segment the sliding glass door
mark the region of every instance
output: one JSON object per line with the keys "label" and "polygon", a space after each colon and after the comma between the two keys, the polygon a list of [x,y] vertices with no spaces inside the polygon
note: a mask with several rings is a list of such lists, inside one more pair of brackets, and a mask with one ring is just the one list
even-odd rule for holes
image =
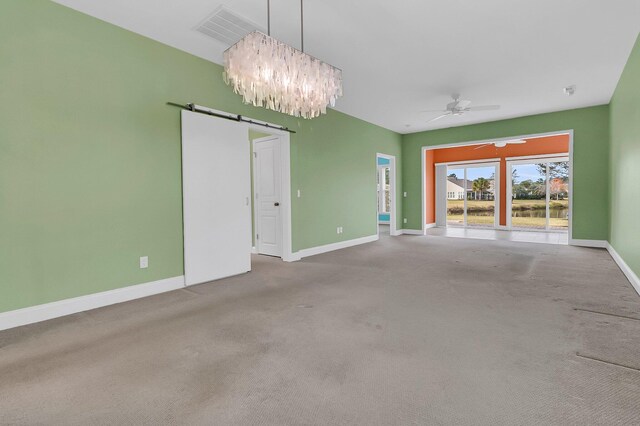
{"label": "sliding glass door", "polygon": [[466,192],[464,188],[466,188],[465,169],[456,167],[448,167],[447,170],[446,194],[447,214],[447,226],[465,226],[465,196]]}
{"label": "sliding glass door", "polygon": [[569,225],[569,167],[569,160],[548,163],[549,188],[548,193],[549,229],[554,230],[561,230],[568,231]]}
{"label": "sliding glass door", "polygon": [[477,165],[467,167],[467,173],[468,187],[466,208],[467,216],[467,227],[476,227],[493,228],[496,224],[496,187],[500,186],[495,184],[496,166]]}
{"label": "sliding glass door", "polygon": [[496,178],[499,168],[493,163],[476,164],[452,165],[447,167],[446,197],[447,203],[447,226],[454,226],[482,228],[494,228],[497,224],[497,190],[498,186]]}
{"label": "sliding glass door", "polygon": [[511,200],[508,206],[508,212],[509,226],[513,229],[544,230],[568,230],[569,216],[569,162],[567,157],[557,157],[515,161],[510,161],[508,166]]}

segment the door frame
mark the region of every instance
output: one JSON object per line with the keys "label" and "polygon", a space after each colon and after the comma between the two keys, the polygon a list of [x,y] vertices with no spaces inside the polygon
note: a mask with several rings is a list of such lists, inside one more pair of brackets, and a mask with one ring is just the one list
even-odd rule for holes
{"label": "door frame", "polygon": [[378,158],[383,158],[389,160],[389,166],[390,172],[389,171],[390,180],[389,178],[390,192],[390,219],[389,223],[391,236],[395,236],[400,235],[397,230],[396,213],[396,169],[396,157],[392,155],[380,153],[376,153],[375,158],[376,184],[376,189],[375,193],[376,199],[376,207],[375,211],[376,215],[376,234],[379,236],[378,198],[377,184],[378,168]]}
{"label": "door frame", "polygon": [[430,150],[455,147],[475,145],[518,139],[529,139],[559,135],[569,135],[569,167],[570,171],[569,194],[569,226],[568,235],[569,245],[572,245],[573,237],[573,193],[574,187],[573,183],[574,137],[574,132],[572,128],[568,130],[561,130],[550,132],[517,135],[464,142],[448,143],[421,147],[421,197],[420,195],[422,212],[421,219],[421,235],[426,235],[427,229],[434,225],[426,225],[426,196],[425,192],[427,184],[426,165],[426,151]]}
{"label": "door frame", "polygon": [[[501,179],[500,168],[500,159],[490,158],[492,159],[480,160],[469,160],[454,162],[435,163],[434,166],[445,166],[448,173],[448,167],[455,167],[457,166],[464,169],[464,179],[467,180],[467,168],[494,167],[494,223],[493,227],[475,227],[470,229],[499,229],[500,225],[499,222],[501,206],[501,200],[499,187]],[[463,224],[462,228],[469,229],[467,218],[467,195],[465,190],[464,201]],[[445,219],[444,221],[445,227],[449,227],[446,221],[446,206],[445,209]],[[445,183],[445,194],[445,201],[447,200],[446,195],[446,180]],[[436,224],[438,221],[437,216],[438,212],[436,210]],[[498,184],[498,189],[496,192],[496,181]],[[438,195],[436,191],[436,196]]]}
{"label": "door frame", "polygon": [[[254,155],[256,142],[277,139],[280,146],[280,174],[281,178],[280,191],[280,195],[281,199],[280,204],[281,210],[279,227],[282,244],[281,259],[288,262],[300,260],[292,254],[291,227],[291,188],[290,165],[290,136],[289,132],[270,129],[266,129],[262,126],[249,124],[248,129],[263,133],[268,133],[271,135],[251,140],[251,155]],[[254,159],[252,167],[254,189],[252,196],[252,200],[254,216],[253,221],[253,235],[255,239],[258,232],[258,225],[257,204],[255,201],[256,175],[256,164]],[[256,251],[253,252],[257,254],[257,239],[256,242]]]}
{"label": "door frame", "polygon": [[[253,221],[253,235],[254,241],[253,254],[260,254],[258,247],[259,242],[258,235],[260,234],[258,217],[259,209],[259,204],[256,200],[257,177],[256,168],[257,170],[256,159],[256,144],[262,142],[275,140],[278,144],[280,153],[282,150],[282,139],[277,135],[271,135],[251,140],[251,155],[253,156],[252,169],[252,176],[253,190],[251,195],[252,199]],[[280,210],[279,221],[277,225],[277,230],[280,234],[282,245],[280,255],[275,257],[283,258],[284,248],[284,236],[282,231],[283,227],[283,214]],[[280,178],[280,198],[283,198],[284,185],[282,185],[282,177]],[[282,154],[279,162],[282,164]],[[282,166],[280,172],[282,174]]]}
{"label": "door frame", "polygon": [[[510,197],[513,189],[512,178],[513,166],[520,164],[531,164],[536,163],[536,160],[546,163],[553,162],[560,162],[569,161],[569,205],[568,207],[569,233],[571,229],[572,205],[572,192],[573,171],[571,159],[568,155],[554,155],[545,154],[541,155],[537,155],[517,157],[506,157],[506,194]],[[512,225],[512,204],[510,199],[506,206],[506,228],[510,230],[538,232],[558,232],[558,230],[549,229],[549,216],[550,190],[549,171],[547,166],[545,189],[546,193],[545,198],[545,202],[546,220],[545,229],[540,229],[514,228]]]}

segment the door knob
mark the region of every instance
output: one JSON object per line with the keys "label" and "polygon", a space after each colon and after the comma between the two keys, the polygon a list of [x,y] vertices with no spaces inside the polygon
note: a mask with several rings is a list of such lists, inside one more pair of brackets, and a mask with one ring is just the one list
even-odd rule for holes
{"label": "door knob", "polygon": [[281,204],[279,202],[275,202],[274,205],[274,206],[278,206]]}

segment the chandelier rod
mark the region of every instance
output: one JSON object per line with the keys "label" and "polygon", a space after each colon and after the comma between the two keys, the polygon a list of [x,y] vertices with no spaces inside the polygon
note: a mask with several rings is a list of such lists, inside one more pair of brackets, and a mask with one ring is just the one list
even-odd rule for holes
{"label": "chandelier rod", "polygon": [[[300,20],[301,24],[300,28],[301,38],[301,50],[304,54],[304,11],[303,0],[300,0]],[[270,0],[267,0],[267,35],[271,36],[270,27],[271,29],[270,20]]]}

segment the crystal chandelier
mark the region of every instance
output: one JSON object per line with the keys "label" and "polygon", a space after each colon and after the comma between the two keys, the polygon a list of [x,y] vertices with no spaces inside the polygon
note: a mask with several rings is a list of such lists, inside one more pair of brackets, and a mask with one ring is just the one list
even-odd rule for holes
{"label": "crystal chandelier", "polygon": [[224,72],[223,76],[225,83],[233,87],[234,92],[242,96],[245,103],[263,107],[294,116],[309,119],[326,113],[327,105],[334,107],[336,99],[342,95],[342,71],[305,53],[303,33],[302,4],[301,0],[301,30],[302,50],[296,49],[270,36],[269,0],[268,1],[268,35],[254,30],[224,52]]}

